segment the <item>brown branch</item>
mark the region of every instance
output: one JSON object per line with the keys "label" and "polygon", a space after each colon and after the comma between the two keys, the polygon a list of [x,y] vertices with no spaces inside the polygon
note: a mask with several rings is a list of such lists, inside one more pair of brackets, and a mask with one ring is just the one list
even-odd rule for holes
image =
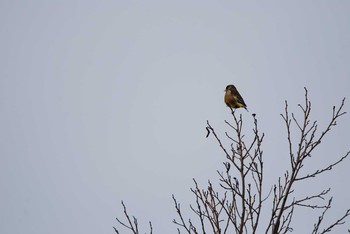
{"label": "brown branch", "polygon": [[[310,123],[311,103],[308,98],[308,92],[305,87],[305,102],[304,106],[298,105],[301,109],[303,114],[303,118],[301,122],[295,117],[294,113],[289,114],[287,100],[285,103],[285,113],[281,115],[285,123],[287,131],[287,137],[289,148],[289,153],[291,169],[285,173],[284,183],[282,184],[280,179],[274,189],[273,209],[272,210],[270,221],[265,233],[267,233],[272,228],[272,234],[285,233],[288,228],[290,228],[288,218],[292,216],[283,216],[286,211],[290,209],[294,209],[295,206],[302,206],[310,208],[324,208],[326,206],[306,204],[304,202],[309,201],[315,198],[322,198],[329,191],[324,191],[319,194],[308,196],[303,199],[297,200],[294,199],[289,205],[287,201],[290,195],[293,191],[293,186],[295,182],[317,176],[325,171],[333,169],[334,166],[342,162],[350,153],[350,152],[335,162],[324,168],[308,174],[305,176],[299,176],[305,160],[306,158],[311,156],[311,152],[318,146],[325,135],[330,131],[332,126],[336,125],[336,120],[347,112],[342,112],[345,99],[342,100],[341,104],[337,109],[333,106],[333,111],[332,118],[322,133],[317,138],[316,135],[318,128],[317,120]],[[292,120],[301,134],[295,152],[293,149],[293,145],[291,134],[291,126]]]}
{"label": "brown branch", "polygon": [[301,206],[314,209],[320,209],[328,207],[324,205],[315,205],[307,204],[304,202],[308,202],[315,199],[320,199],[324,200],[324,196],[330,191],[330,187],[329,189],[321,191],[321,192],[315,195],[307,196],[304,198],[298,200],[294,200],[291,204],[285,207],[285,211],[286,210],[292,207],[297,206]]}
{"label": "brown branch", "polygon": [[349,215],[350,217],[350,209],[347,210],[344,215],[330,225],[326,228],[319,232],[317,231],[319,230],[327,212],[331,207],[332,201],[333,198],[331,197],[328,201],[328,203],[321,215],[319,216],[317,221],[314,225],[314,230],[313,228],[312,234],[323,234],[332,231],[333,228],[337,226],[341,225],[345,223],[344,221]]}
{"label": "brown branch", "polygon": [[338,165],[340,163],[346,158],[350,155],[350,151],[348,151],[345,156],[341,157],[340,159],[333,163],[322,169],[319,169],[312,173],[308,174],[305,176],[299,177],[295,179],[295,181],[302,180],[313,177],[315,177],[320,174],[326,171],[328,171],[332,170],[334,166]]}
{"label": "brown branch", "polygon": [[215,131],[210,124],[208,120],[207,121],[207,126],[208,124],[207,129],[211,130],[209,131],[212,132],[215,138],[219,144],[220,148],[225,152],[227,158],[230,158],[230,156],[222,144],[221,141],[217,135]]}
{"label": "brown branch", "polygon": [[[133,222],[131,219],[128,213],[125,205],[123,201],[121,201],[122,207],[123,205],[124,216],[126,217],[127,221],[127,223],[122,222],[120,219],[116,218],[119,224],[128,229],[132,231],[133,234],[139,234],[138,226],[138,222],[136,218],[137,217],[132,216],[133,220]],[[151,222],[149,222],[150,228],[150,234],[152,234],[152,230],[153,231]],[[113,228],[116,233],[120,233],[119,232],[114,226]]]}
{"label": "brown branch", "polygon": [[[184,220],[181,212],[180,205],[176,200],[174,195],[172,195],[172,196],[175,206],[176,211],[179,217],[180,217],[181,223],[177,222],[174,218],[173,223],[178,225],[184,228],[187,232],[187,233],[191,234],[190,229],[190,227],[187,227],[187,226]],[[178,228],[178,233],[180,233],[180,231]]]}

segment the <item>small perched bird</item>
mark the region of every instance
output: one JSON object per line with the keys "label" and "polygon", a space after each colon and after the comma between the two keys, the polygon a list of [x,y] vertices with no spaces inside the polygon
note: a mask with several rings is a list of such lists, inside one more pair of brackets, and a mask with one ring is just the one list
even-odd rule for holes
{"label": "small perched bird", "polygon": [[224,101],[228,107],[233,108],[245,108],[248,112],[248,110],[244,101],[240,94],[234,85],[231,84],[226,87],[225,92]]}

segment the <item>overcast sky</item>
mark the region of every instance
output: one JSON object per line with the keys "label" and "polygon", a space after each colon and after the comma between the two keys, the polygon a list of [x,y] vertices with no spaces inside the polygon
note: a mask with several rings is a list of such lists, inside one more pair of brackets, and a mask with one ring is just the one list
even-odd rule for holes
{"label": "overcast sky", "polygon": [[[235,1],[231,0],[205,1],[120,1],[76,1],[72,0],[52,1],[15,1],[3,0],[0,6],[0,234],[114,233],[112,226],[118,226],[114,217],[123,218],[120,201],[124,200],[132,214],[138,217],[144,233],[149,220],[153,221],[154,233],[176,233],[176,226],[170,222],[177,216],[170,195],[175,194],[187,214],[189,204],[194,201],[189,188],[193,185],[192,178],[196,178],[203,186],[208,179],[215,181],[217,168],[222,170],[223,154],[213,138],[206,138],[206,120],[210,121],[222,138],[228,129],[223,120],[230,120],[230,112],[223,102],[223,91],[227,84],[235,84],[244,98],[250,112],[240,109],[249,132],[251,128],[251,113],[256,113],[261,129],[266,135],[263,146],[268,187],[282,175],[288,163],[286,132],[279,114],[283,112],[284,100],[288,100],[292,111],[297,111],[297,104],[303,102],[304,92],[303,87],[307,87],[313,106],[312,118],[319,120],[321,129],[330,120],[332,105],[339,105],[344,96],[348,99],[345,110],[349,111],[350,69],[350,2],[346,0],[325,1]],[[332,172],[299,187],[300,191],[320,191],[331,186],[335,203],[329,219],[341,216],[350,205],[349,159]],[[349,150],[350,115],[345,115],[309,161],[312,167],[322,166],[344,155]],[[296,222],[292,225],[296,233],[310,233],[317,213],[302,209],[295,212]],[[345,224],[337,233],[344,233],[349,224]]]}

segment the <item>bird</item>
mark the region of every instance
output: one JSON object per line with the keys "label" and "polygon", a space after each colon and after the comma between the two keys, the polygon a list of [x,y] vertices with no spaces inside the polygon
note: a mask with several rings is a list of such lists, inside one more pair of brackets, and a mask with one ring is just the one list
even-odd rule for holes
{"label": "bird", "polygon": [[241,108],[245,108],[248,112],[247,106],[244,101],[240,94],[234,85],[230,84],[229,86],[228,84],[225,90],[224,101],[226,105],[232,109],[233,107],[234,109]]}

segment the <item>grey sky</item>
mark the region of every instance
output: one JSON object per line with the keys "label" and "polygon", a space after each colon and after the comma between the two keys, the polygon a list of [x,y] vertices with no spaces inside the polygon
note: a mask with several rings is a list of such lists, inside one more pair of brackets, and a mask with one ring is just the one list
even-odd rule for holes
{"label": "grey sky", "polygon": [[[193,185],[192,178],[196,178],[203,184],[209,179],[217,178],[215,171],[222,166],[223,155],[212,138],[205,139],[205,124],[207,120],[222,133],[227,130],[222,120],[231,118],[223,102],[223,91],[227,84],[234,83],[244,98],[250,111],[240,110],[247,124],[247,130],[251,129],[251,113],[257,113],[261,128],[266,134],[264,148],[268,182],[274,182],[284,171],[287,159],[286,134],[280,114],[283,110],[284,100],[288,99],[292,110],[297,110],[296,105],[303,101],[303,87],[307,86],[313,106],[313,117],[319,120],[322,127],[330,119],[332,105],[338,105],[343,97],[349,99],[345,109],[349,111],[350,65],[350,1],[330,1],[123,1],[0,1],[0,138],[0,234],[27,233],[113,233],[112,226],[116,225],[115,217],[122,217],[120,200],[124,200],[132,214],[138,217],[142,228],[152,219],[155,233],[176,233],[176,226],[170,222],[176,216],[170,194],[175,194],[185,210],[193,198],[188,188]],[[336,170],[322,177],[310,186],[301,185],[303,192],[310,187],[316,191],[332,186],[335,199],[331,218],[339,216],[350,206],[348,182],[348,160]],[[345,115],[317,152],[319,158],[312,162],[312,166],[324,165],[349,150],[350,117]],[[310,211],[300,210],[294,227],[297,233],[311,230],[315,215],[310,221]]]}

